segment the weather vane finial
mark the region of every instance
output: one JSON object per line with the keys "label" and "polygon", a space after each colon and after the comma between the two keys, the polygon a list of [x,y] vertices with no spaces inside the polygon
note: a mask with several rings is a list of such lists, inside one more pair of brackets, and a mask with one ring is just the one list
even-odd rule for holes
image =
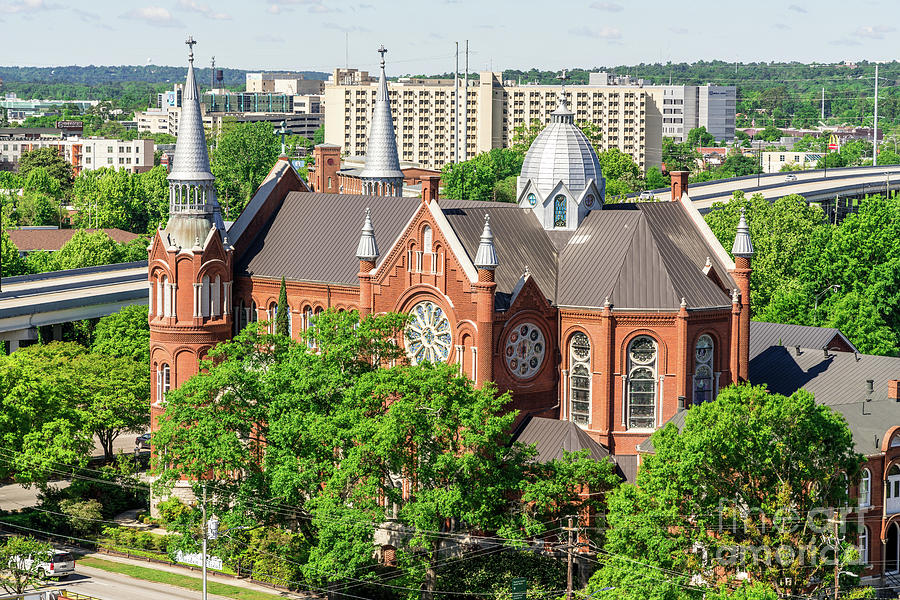
{"label": "weather vane finial", "polygon": [[189,61],[193,63],[193,46],[197,43],[192,36],[189,35],[185,43],[189,48]]}
{"label": "weather vane finial", "polygon": [[381,57],[381,67],[384,68],[385,66],[385,61],[384,56],[387,51],[387,50],[382,43],[377,51],[380,53]]}

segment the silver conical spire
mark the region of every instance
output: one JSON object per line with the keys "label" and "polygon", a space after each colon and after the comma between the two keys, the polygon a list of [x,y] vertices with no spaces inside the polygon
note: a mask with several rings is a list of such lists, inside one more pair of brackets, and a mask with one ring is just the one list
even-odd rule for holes
{"label": "silver conical spire", "polygon": [[370,209],[367,207],[365,211],[365,220],[361,232],[361,236],[357,250],[357,258],[361,261],[375,261],[379,256],[379,252],[370,215]]}
{"label": "silver conical spire", "polygon": [[381,63],[380,76],[368,135],[365,166],[360,173],[360,178],[364,180],[368,188],[382,184],[398,188],[392,193],[382,193],[378,195],[400,195],[400,186],[402,185],[403,173],[400,167],[396,138],[391,111],[390,100],[385,71],[384,55],[387,51],[382,44],[378,51],[381,55]]}
{"label": "silver conical spire", "polygon": [[732,254],[736,257],[744,257],[749,258],[753,256],[754,252],[749,227],[746,220],[745,213],[745,209],[741,207],[741,214],[737,229],[735,240],[732,249]]}
{"label": "silver conical spire", "polygon": [[224,232],[224,224],[216,197],[214,177],[211,173],[197,85],[193,65],[193,47],[197,42],[190,36],[185,42],[189,48],[189,60],[172,169],[168,176],[170,197],[169,219],[166,229],[172,244],[182,247],[190,247],[196,238],[205,241],[211,228],[215,227]]}
{"label": "silver conical spire", "polygon": [[499,264],[493,241],[493,234],[489,222],[490,218],[489,214],[484,214],[485,221],[483,231],[481,235],[480,242],[474,261],[474,266],[480,270],[494,270]]}

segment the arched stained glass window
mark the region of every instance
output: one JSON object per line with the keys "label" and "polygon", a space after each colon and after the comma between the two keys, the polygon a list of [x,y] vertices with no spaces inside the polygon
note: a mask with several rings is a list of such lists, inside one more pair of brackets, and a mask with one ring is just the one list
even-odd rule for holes
{"label": "arched stained glass window", "polygon": [[693,400],[695,404],[698,404],[712,400],[713,388],[713,367],[714,347],[712,338],[708,335],[701,335],[698,339],[695,348],[694,395]]}
{"label": "arched stained glass window", "polygon": [[569,347],[570,380],[569,384],[570,392],[570,419],[577,424],[587,426],[590,422],[591,386],[591,372],[590,368],[591,346],[589,338],[583,333],[579,332],[572,336]]}
{"label": "arched stained glass window", "polygon": [[567,223],[567,200],[565,195],[559,194],[554,199],[554,227],[566,227]]}
{"label": "arched stained glass window", "polygon": [[656,426],[656,397],[657,343],[648,336],[639,336],[630,342],[628,355],[629,363],[628,388],[628,428],[651,429]]}

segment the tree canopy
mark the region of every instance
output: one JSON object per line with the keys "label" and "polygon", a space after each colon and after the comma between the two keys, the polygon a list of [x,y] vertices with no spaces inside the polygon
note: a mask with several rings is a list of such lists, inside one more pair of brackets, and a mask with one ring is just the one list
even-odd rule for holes
{"label": "tree canopy", "polygon": [[19,163],[19,173],[27,179],[32,169],[43,168],[47,174],[58,181],[64,191],[70,188],[74,180],[73,166],[54,148],[39,148],[22,153]]}
{"label": "tree canopy", "polygon": [[[449,541],[461,535],[488,532],[515,541],[548,534],[563,516],[603,505],[603,494],[617,482],[612,463],[574,454],[546,463],[536,462],[533,448],[509,443],[515,412],[506,411],[510,396],[497,394],[492,383],[478,389],[449,365],[407,366],[401,349],[392,341],[406,320],[400,315],[369,316],[360,322],[356,312],[325,311],[303,335],[318,351],[279,335],[265,334],[265,326],[250,327],[215,349],[200,373],[167,395],[166,410],[153,437],[157,450],[155,466],[164,485],[186,477],[215,476],[209,484],[218,514],[225,524],[279,524],[299,533],[293,554],[306,579],[314,584],[371,579],[375,541],[388,535],[397,551],[397,585],[433,590],[437,584],[437,564]],[[590,489],[592,496],[578,496],[581,489]],[[282,506],[293,507],[288,511],[271,509]]]}
{"label": "tree canopy", "polygon": [[252,122],[242,123],[226,122],[214,140],[214,147],[211,153],[211,170],[216,177],[217,197],[226,219],[234,219],[238,216],[276,162],[280,152],[280,138],[275,135],[272,124],[267,122]]}

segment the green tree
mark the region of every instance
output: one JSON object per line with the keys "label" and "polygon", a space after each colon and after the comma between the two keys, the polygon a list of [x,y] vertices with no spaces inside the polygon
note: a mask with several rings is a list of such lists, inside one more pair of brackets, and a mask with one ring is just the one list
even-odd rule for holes
{"label": "green tree", "polygon": [[36,588],[43,583],[39,572],[40,564],[37,560],[28,565],[23,559],[28,556],[38,556],[47,555],[52,548],[47,542],[40,542],[31,537],[9,536],[0,548],[0,584],[9,594],[23,594],[30,588]]}
{"label": "green tree", "polygon": [[275,134],[271,124],[266,122],[229,123],[219,135],[211,159],[211,167],[216,179],[218,197],[226,219],[235,219],[247,204],[275,163],[280,153],[280,140]]}
{"label": "green tree", "polygon": [[35,226],[54,226],[59,224],[59,204],[56,199],[46,194],[38,192],[27,192],[16,200],[16,211],[17,221],[19,225]]}
{"label": "green tree", "polygon": [[25,192],[35,192],[59,199],[62,193],[60,181],[51,176],[46,167],[36,167],[30,170],[25,178],[24,186]]}
{"label": "green tree", "polygon": [[712,134],[708,133],[705,126],[701,126],[696,128],[692,128],[688,133],[686,140],[687,144],[692,147],[706,147],[715,145],[716,140]]}
{"label": "green tree", "polygon": [[287,297],[285,277],[282,277],[281,282],[277,306],[277,311],[275,321],[275,333],[282,336],[290,337],[289,317],[290,319]]}
{"label": "green tree", "polygon": [[140,175],[140,180],[143,187],[143,196],[146,201],[147,221],[146,232],[151,234],[161,225],[167,222],[169,210],[169,186],[167,178],[168,172],[164,166],[156,166],[149,171]]}
{"label": "green tree", "polygon": [[775,142],[779,140],[783,136],[783,132],[779,129],[771,125],[767,125],[764,129],[757,133],[756,137],[759,139],[771,142]]}
{"label": "green tree", "polygon": [[[603,493],[617,482],[612,463],[576,454],[549,463],[536,463],[534,448],[510,444],[511,426],[517,413],[508,410],[509,395],[499,395],[491,384],[477,389],[451,365],[389,366],[391,361],[405,362],[401,349],[393,341],[406,320],[400,315],[370,316],[360,322],[357,313],[323,312],[303,335],[318,345],[317,353],[283,336],[265,334],[253,326],[214,349],[202,372],[168,394],[165,415],[153,437],[158,451],[155,466],[163,486],[184,477],[213,474],[212,502],[226,527],[228,523],[276,522],[298,532],[304,558],[299,563],[307,580],[324,584],[357,576],[360,568],[375,566],[372,550],[376,530],[390,517],[410,535],[398,548],[398,585],[424,589],[426,594],[437,588],[436,564],[445,551],[447,522],[455,523],[453,533],[493,532],[515,541],[550,530],[560,518],[603,507]],[[395,483],[403,477],[416,479],[416,494],[406,497]],[[289,514],[272,514],[267,505],[276,503],[297,507]],[[582,485],[593,492],[581,498]]]}
{"label": "green tree", "polygon": [[663,188],[670,186],[670,180],[664,176],[658,167],[650,167],[647,171],[645,176],[646,188],[651,190]]}
{"label": "green tree", "polygon": [[880,165],[896,165],[900,164],[900,154],[890,149],[883,148],[879,150],[877,164]]}
{"label": "green tree", "polygon": [[121,308],[118,312],[102,317],[97,324],[94,331],[94,340],[90,350],[94,352],[110,356],[128,358],[143,365],[149,374],[149,337],[148,310],[146,306],[133,305]]}
{"label": "green tree", "polygon": [[82,227],[95,228],[118,228],[141,233],[148,231],[148,205],[145,195],[145,188],[142,184],[141,175],[131,173],[124,169],[118,170],[103,168],[97,170],[85,171],[75,180],[72,203],[78,211],[75,216],[75,224]]}
{"label": "green tree", "polygon": [[[609,498],[608,530],[603,554],[619,559],[606,563],[594,577],[594,588],[619,579],[617,598],[667,597],[631,587],[640,572],[628,576],[627,558],[674,576],[664,578],[664,584],[642,584],[663,590],[674,585],[737,585],[745,571],[749,580],[769,587],[781,597],[788,595],[813,595],[827,585],[832,566],[819,549],[826,547],[834,508],[847,505],[847,479],[856,479],[864,457],[855,452],[851,433],[843,418],[826,406],[818,405],[810,393],[800,390],[789,397],[768,393],[763,387],[740,386],[723,389],[716,400],[688,411],[683,432],[671,424],[651,435],[655,453],[643,460],[635,485],[621,485]],[[848,560],[855,551],[849,539],[841,545],[842,560]]]}
{"label": "green tree", "polygon": [[685,171],[692,172],[697,170],[697,162],[700,158],[699,153],[687,143],[677,143],[670,138],[664,137],[662,144],[662,161],[664,165],[664,169],[669,172],[680,171]]}
{"label": "green tree", "polygon": [[[444,185],[444,193],[450,198],[489,201],[497,200],[498,184],[509,177],[517,175],[521,172],[523,156],[514,150],[497,148],[478,155],[469,160],[458,163],[447,163],[442,170],[442,181]],[[509,195],[501,191],[501,197]]]}
{"label": "green tree", "polygon": [[122,255],[121,245],[110,238],[105,232],[99,231],[90,233],[84,230],[78,230],[60,250],[53,254],[54,270],[61,270],[119,263]]}
{"label": "green tree", "polygon": [[71,186],[74,180],[73,166],[63,158],[56,149],[49,148],[39,148],[22,153],[19,164],[19,173],[26,178],[33,169],[41,167],[45,168],[48,174],[59,182],[63,191],[67,191]]}
{"label": "green tree", "polygon": [[314,133],[313,141],[315,145],[324,143],[325,139],[325,129],[323,123]]}
{"label": "green tree", "polygon": [[78,400],[82,397],[80,381],[73,366],[74,362],[84,354],[84,348],[74,343],[55,342],[47,345],[37,344],[17,351],[8,356],[0,356],[0,443],[13,458],[0,462],[0,475],[7,477],[11,476],[23,483],[42,482],[62,465],[84,466],[91,454],[93,444],[92,433],[82,426]]}
{"label": "green tree", "polygon": [[11,240],[5,229],[0,229],[0,270],[0,276],[7,277],[27,274],[27,267],[24,260],[19,254],[19,250]]}
{"label": "green tree", "polygon": [[119,356],[92,352],[84,354],[73,361],[72,368],[79,385],[78,407],[82,427],[98,438],[103,449],[105,459],[109,461],[114,458],[113,443],[123,432],[141,432],[149,428],[150,421],[149,408],[149,364],[128,356]]}

